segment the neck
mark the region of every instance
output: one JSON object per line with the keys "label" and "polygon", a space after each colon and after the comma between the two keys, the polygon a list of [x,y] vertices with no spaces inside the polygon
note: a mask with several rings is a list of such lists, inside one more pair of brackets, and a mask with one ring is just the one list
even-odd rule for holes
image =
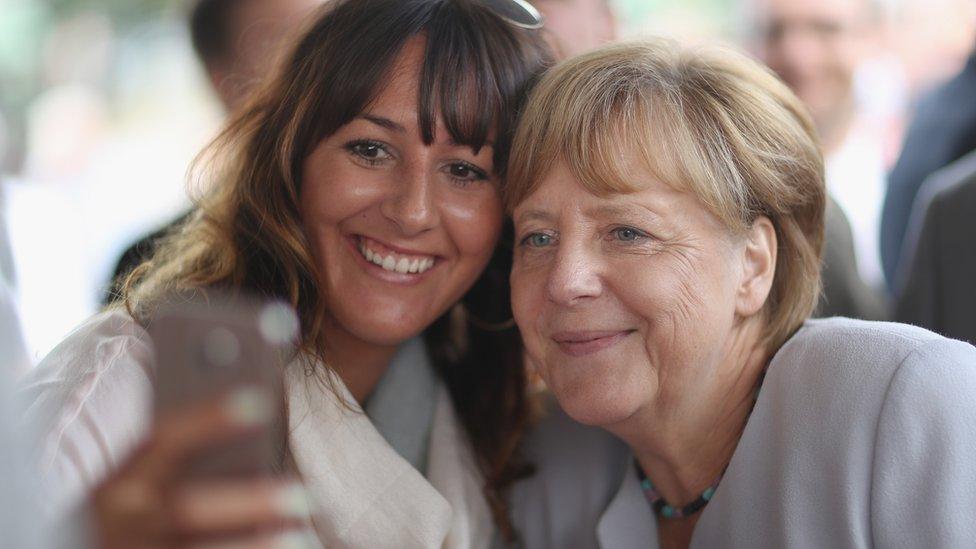
{"label": "neck", "polygon": [[767,362],[765,349],[759,344],[760,322],[748,319],[731,338],[713,369],[703,390],[679,396],[679,400],[642,410],[611,429],[631,447],[637,460],[657,490],[669,504],[681,507],[696,500],[725,470],[736,448],[753,406],[756,386]]}
{"label": "neck", "polygon": [[328,367],[335,371],[357,402],[362,405],[385,373],[397,350],[397,345],[379,345],[362,340],[330,320],[325,329],[326,334]]}

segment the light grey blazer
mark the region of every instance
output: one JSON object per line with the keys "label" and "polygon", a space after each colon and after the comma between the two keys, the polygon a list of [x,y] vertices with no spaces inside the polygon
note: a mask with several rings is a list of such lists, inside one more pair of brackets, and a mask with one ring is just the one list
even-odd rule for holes
{"label": "light grey blazer", "polygon": [[[849,547],[976,547],[976,348],[908,325],[835,318],[809,321],[775,354],[745,431],[713,500],[703,511],[692,540],[692,547],[844,548]],[[599,429],[580,426],[557,411],[530,433],[526,452],[539,469],[535,476],[514,486],[511,509],[524,548],[619,549],[658,547],[656,520],[639,487],[630,452],[623,443]]]}

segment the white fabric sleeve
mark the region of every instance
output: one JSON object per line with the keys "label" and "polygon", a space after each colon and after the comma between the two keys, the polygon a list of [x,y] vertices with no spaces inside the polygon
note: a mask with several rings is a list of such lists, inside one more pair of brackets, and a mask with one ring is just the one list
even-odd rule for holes
{"label": "white fabric sleeve", "polygon": [[923,344],[905,359],[891,380],[880,416],[875,447],[871,500],[871,516],[874,544],[879,547],[917,547],[938,548],[969,547],[976,543],[976,348],[964,343],[940,338]]}
{"label": "white fabric sleeve", "polygon": [[153,355],[147,334],[123,311],[114,311],[96,316],[75,331],[22,380],[20,395],[27,427],[36,433],[35,450],[44,483],[42,500],[47,511],[59,514],[73,506],[112,470],[120,464],[147,433],[151,422],[152,382],[154,374]]}

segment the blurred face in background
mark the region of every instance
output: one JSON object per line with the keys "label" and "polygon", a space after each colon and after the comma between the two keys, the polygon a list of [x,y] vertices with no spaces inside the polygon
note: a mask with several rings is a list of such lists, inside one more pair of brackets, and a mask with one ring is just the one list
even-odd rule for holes
{"label": "blurred face in background", "polygon": [[870,20],[868,0],[756,0],[754,14],[760,56],[792,89],[808,107],[818,125],[823,126],[837,116],[837,111],[850,108],[853,97],[853,81],[855,70],[863,55],[864,44]]}
{"label": "blurred face in background", "polygon": [[239,105],[243,99],[272,69],[272,65],[290,35],[298,32],[304,18],[316,7],[323,4],[325,0],[239,0],[239,5],[229,13],[227,54],[213,65],[211,77],[215,84],[222,101],[229,111]]}
{"label": "blurred face in background", "polygon": [[538,9],[545,19],[545,35],[557,56],[562,60],[597,48],[616,39],[616,22],[608,0],[532,0],[532,4]]}

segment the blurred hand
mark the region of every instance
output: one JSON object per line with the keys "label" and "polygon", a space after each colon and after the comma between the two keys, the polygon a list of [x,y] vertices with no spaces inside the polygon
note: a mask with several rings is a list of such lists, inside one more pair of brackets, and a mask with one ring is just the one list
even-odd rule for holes
{"label": "blurred hand", "polygon": [[185,480],[184,471],[195,456],[256,433],[271,420],[272,404],[265,394],[254,389],[242,389],[224,398],[173,413],[157,422],[151,435],[120,468],[95,490],[90,503],[94,525],[95,544],[99,549],[195,547],[232,547],[236,548],[281,547],[289,541],[295,542],[295,530],[308,524],[308,508],[301,485],[292,480],[268,477],[218,481]]}

